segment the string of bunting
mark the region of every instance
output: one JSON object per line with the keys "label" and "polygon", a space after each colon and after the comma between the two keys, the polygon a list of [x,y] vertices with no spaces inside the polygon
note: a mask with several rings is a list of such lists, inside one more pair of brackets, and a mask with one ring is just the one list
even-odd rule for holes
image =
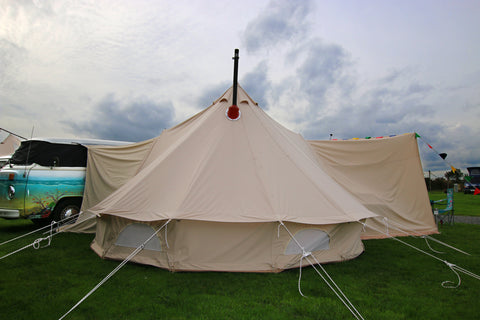
{"label": "string of bunting", "polygon": [[[420,139],[421,140],[433,151],[445,161],[450,167],[453,173],[455,173],[457,169],[450,163],[446,160],[448,154],[444,153],[440,153],[430,144],[422,137],[417,133],[415,133],[415,137]],[[474,195],[476,195],[480,194],[480,190],[471,183],[471,177],[469,176],[465,176],[464,178],[466,183],[475,188]]]}
{"label": "string of bunting", "polygon": [[[332,141],[345,140],[343,141],[350,140],[356,140],[367,139],[365,140],[374,139],[380,139],[392,137],[393,137],[397,136],[395,135],[391,134],[393,135],[383,136],[373,137],[369,136],[362,138],[355,137],[350,139],[343,139],[331,138]],[[331,134],[330,136],[332,137],[333,135]]]}

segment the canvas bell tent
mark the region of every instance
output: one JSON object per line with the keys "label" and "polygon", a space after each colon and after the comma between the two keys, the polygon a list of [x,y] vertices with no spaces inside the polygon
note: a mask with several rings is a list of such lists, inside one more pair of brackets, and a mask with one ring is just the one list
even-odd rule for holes
{"label": "canvas bell tent", "polygon": [[[233,86],[209,107],[186,121],[162,133],[159,137],[142,143],[121,147],[93,147],[89,149],[84,209],[84,217],[96,216],[96,235],[91,247],[100,257],[123,260],[137,248],[143,248],[131,260],[172,270],[263,272],[275,272],[299,266],[302,256],[310,254],[321,263],[355,258],[364,250],[360,237],[362,226],[358,221],[375,216],[322,169],[310,145],[299,135],[288,130],[272,119],[252,100],[242,88],[238,87],[238,108],[232,108]],[[83,225],[91,219],[84,219],[78,225]],[[118,154],[123,154],[123,159],[118,159]]]}
{"label": "canvas bell tent", "polygon": [[321,165],[335,181],[378,216],[367,220],[367,227],[362,234],[362,239],[412,235],[426,235],[438,233],[437,227],[434,220],[424,179],[415,132],[402,135],[369,139],[335,140],[325,140],[309,141],[315,152]]}
{"label": "canvas bell tent", "polygon": [[0,157],[3,157],[12,155],[18,147],[19,147],[22,140],[18,137],[13,134],[10,133],[4,140],[0,142]]}

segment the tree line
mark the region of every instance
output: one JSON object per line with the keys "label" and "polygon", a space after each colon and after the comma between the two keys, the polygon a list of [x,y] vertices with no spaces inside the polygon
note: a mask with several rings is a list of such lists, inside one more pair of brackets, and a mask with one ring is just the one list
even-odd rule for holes
{"label": "tree line", "polygon": [[455,184],[458,184],[459,190],[457,191],[463,191],[464,185],[464,173],[462,173],[460,169],[456,169],[454,173],[452,170],[445,172],[443,177],[434,176],[433,174],[429,173],[429,177],[425,177],[425,181],[428,191],[445,190],[448,188],[452,188]]}

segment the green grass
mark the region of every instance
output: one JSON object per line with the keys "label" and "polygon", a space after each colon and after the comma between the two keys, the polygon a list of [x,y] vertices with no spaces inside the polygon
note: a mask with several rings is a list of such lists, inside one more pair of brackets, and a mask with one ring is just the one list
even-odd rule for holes
{"label": "green grass", "polygon": [[[171,272],[153,267],[129,263],[82,303],[65,319],[352,319],[353,317],[311,267],[304,268],[302,274],[302,290],[307,299],[298,294],[297,285],[299,270],[295,269],[276,274],[201,272]],[[366,250],[359,258],[349,261],[325,265],[327,271],[366,319],[478,319],[480,308],[478,301],[480,281],[462,274],[462,285],[456,289],[444,289],[440,283],[445,280],[456,281],[456,276],[445,264],[391,239],[364,241]],[[37,250],[30,248],[0,261],[0,319],[57,319],[65,313],[120,263],[101,259],[89,248],[93,235],[64,233],[54,237],[51,246]],[[441,234],[434,236],[472,254],[467,256],[431,243],[433,247],[446,253],[436,255],[480,275],[480,226],[457,223],[453,226],[445,225],[440,227]],[[0,220],[0,242],[33,230],[34,226],[28,221],[12,221]],[[0,256],[31,242],[38,234],[0,247]],[[401,238],[427,251],[425,240],[418,238]]]}
{"label": "green grass", "polygon": [[[454,193],[454,211],[455,215],[472,216],[480,216],[480,195],[464,194],[463,192]],[[431,200],[438,200],[446,198],[446,194],[441,191],[432,191],[428,193]]]}

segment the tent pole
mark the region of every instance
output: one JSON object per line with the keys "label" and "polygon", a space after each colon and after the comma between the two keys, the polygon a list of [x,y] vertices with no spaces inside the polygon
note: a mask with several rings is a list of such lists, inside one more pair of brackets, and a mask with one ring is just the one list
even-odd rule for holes
{"label": "tent pole", "polygon": [[237,105],[237,95],[238,75],[238,67],[239,53],[239,49],[235,49],[234,54],[236,54],[232,58],[234,61],[234,65],[233,84],[233,101],[232,105]]}

